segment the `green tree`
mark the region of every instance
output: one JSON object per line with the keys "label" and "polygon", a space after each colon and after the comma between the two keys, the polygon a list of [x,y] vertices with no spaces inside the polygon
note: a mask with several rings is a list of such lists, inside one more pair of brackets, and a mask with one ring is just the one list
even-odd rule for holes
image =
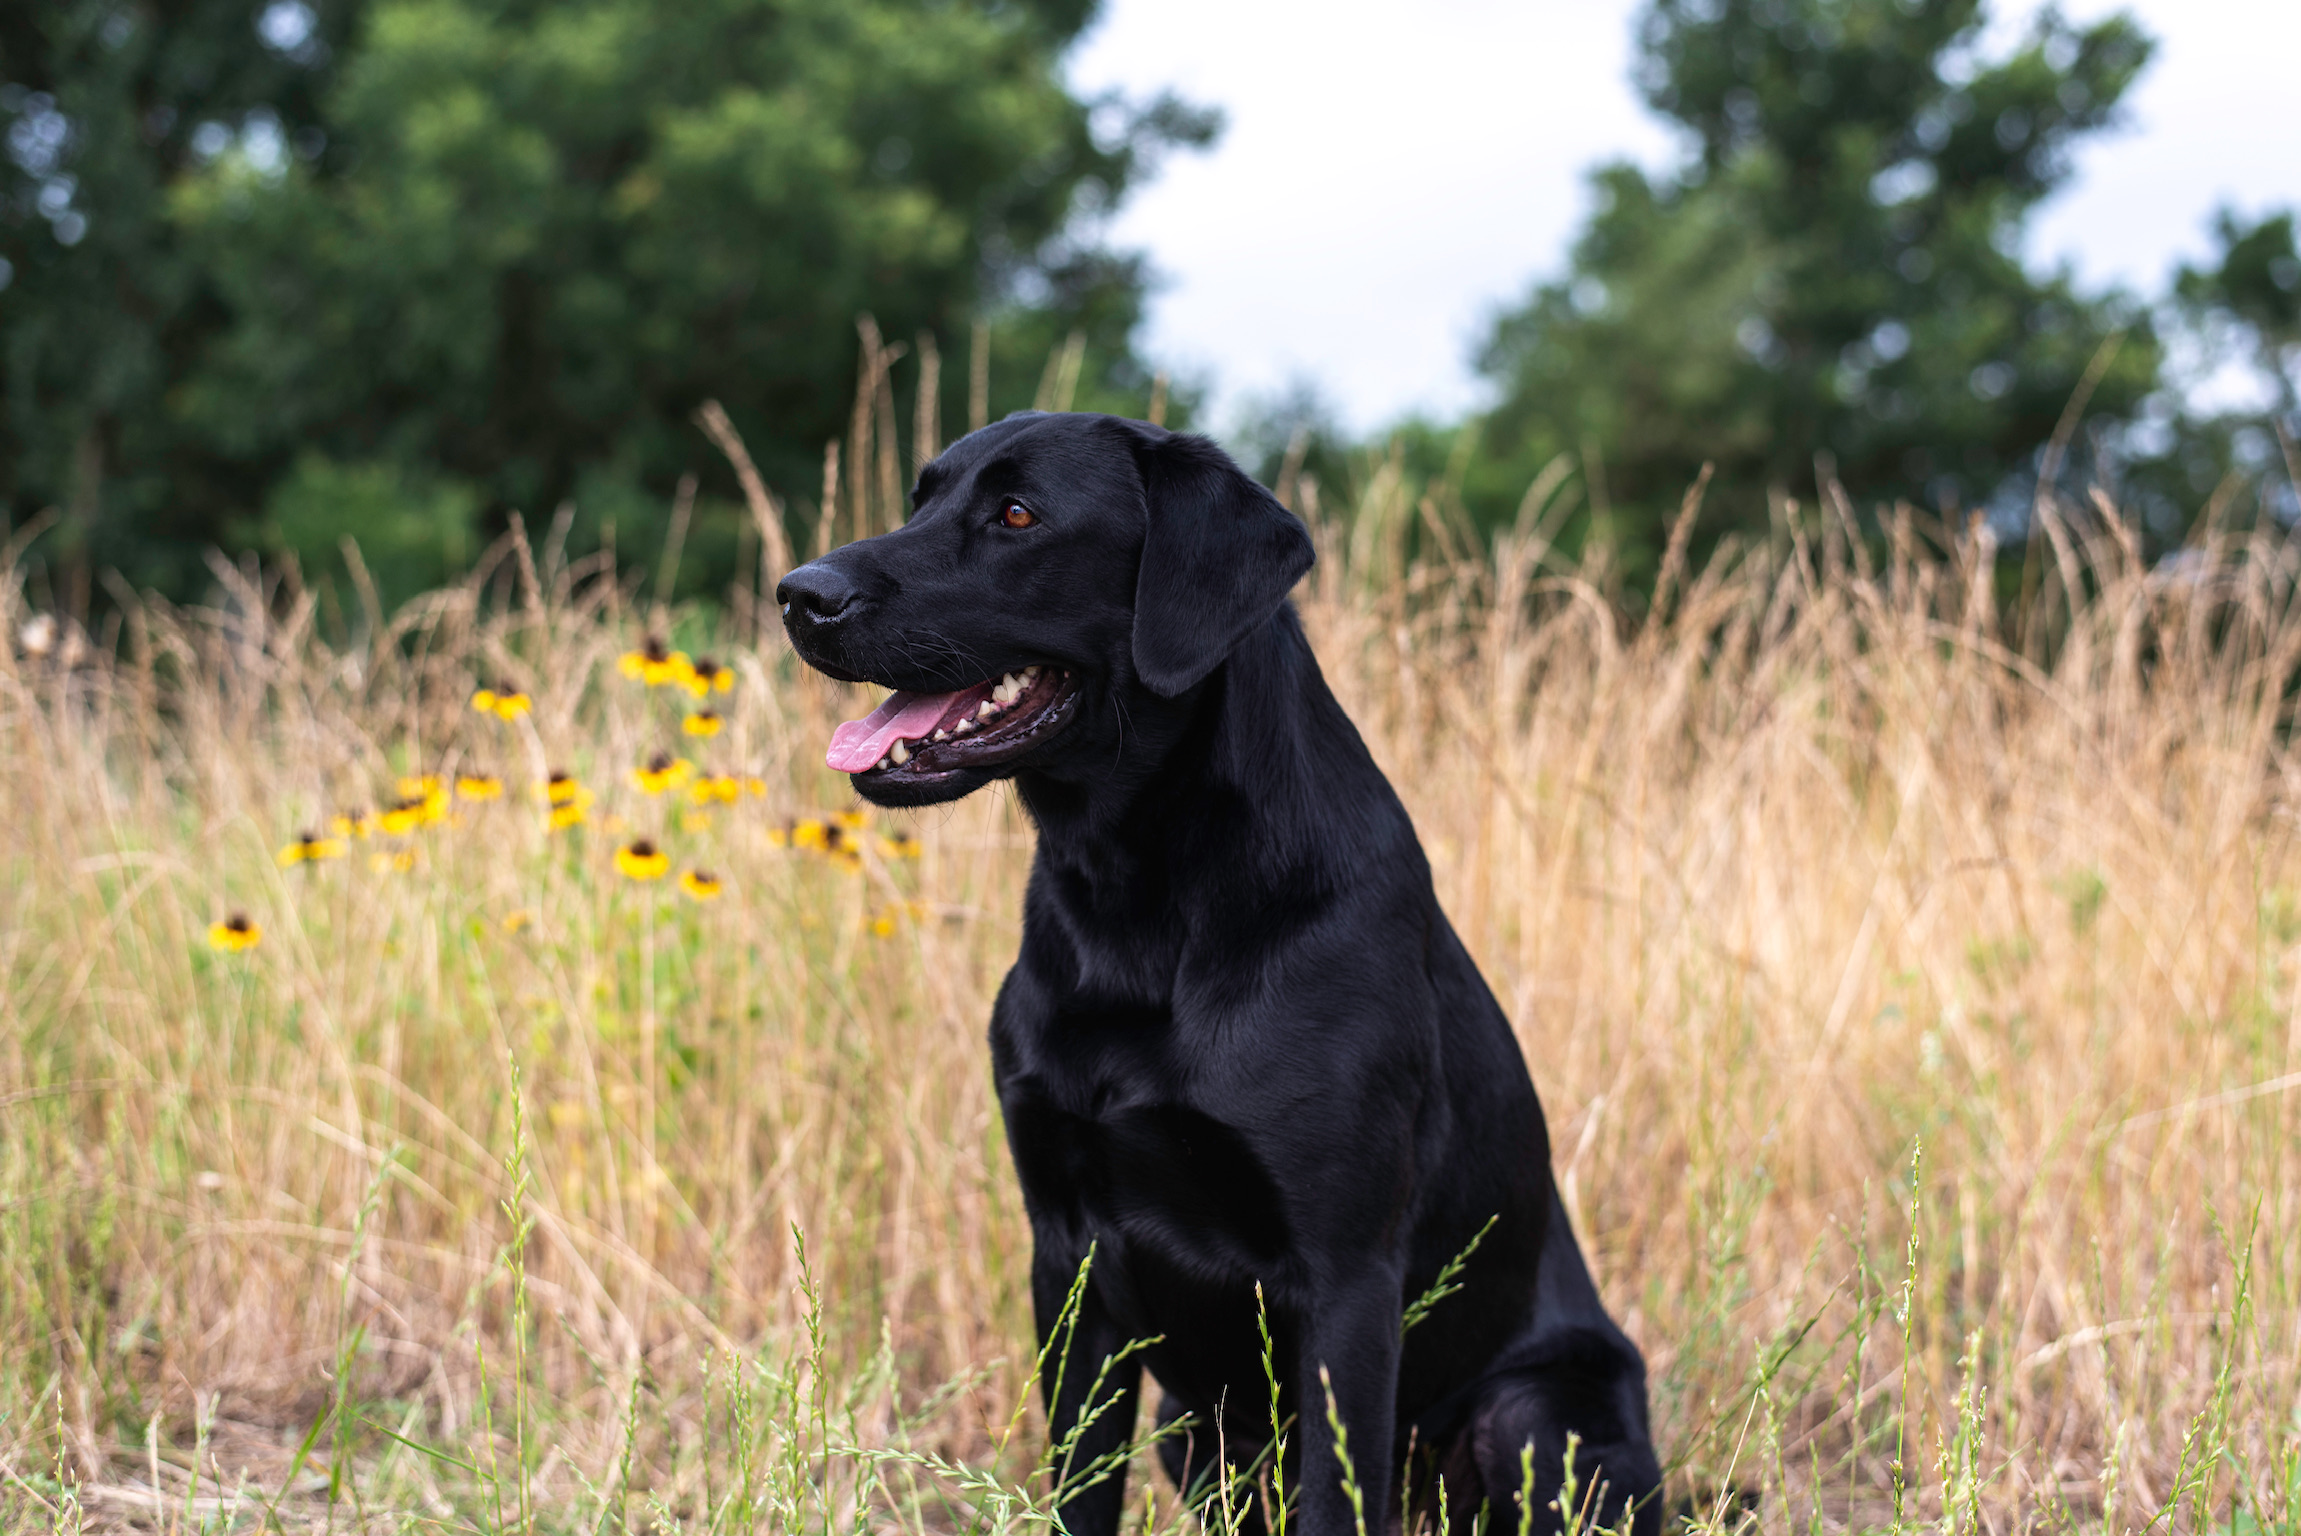
{"label": "green tree", "polygon": [[2286,209],[2249,222],[2224,208],[2213,221],[2217,255],[2206,265],[2185,265],[2176,276],[2170,318],[2182,345],[2175,349],[2187,384],[2215,381],[2221,389],[2194,391],[2190,401],[2168,389],[2148,399],[2133,434],[2158,457],[2144,490],[2167,531],[2177,527],[2182,507],[2195,508],[2233,476],[2259,490],[2262,508],[2287,525],[2301,519],[2301,317],[2301,252],[2296,249],[2295,213]]}
{"label": "green tree", "polygon": [[0,6],[0,439],[0,510],[17,523],[51,506],[67,515],[46,550],[85,580],[94,548],[139,570],[148,569],[124,540],[172,550],[196,541],[200,506],[213,494],[170,423],[166,398],[219,318],[211,290],[168,220],[167,189],[238,143],[267,158],[320,155],[325,145],[317,102],[347,23],[340,13],[193,0],[161,6],[80,1]]}
{"label": "green tree", "polygon": [[[200,323],[156,373],[160,443],[135,461],[165,495],[98,498],[93,555],[177,586],[207,540],[252,539],[326,559],[340,531],[378,540],[411,579],[454,547],[446,532],[469,508],[474,539],[515,509],[546,516],[563,502],[644,548],[686,470],[707,474],[696,525],[705,576],[723,576],[734,551],[734,485],[689,421],[701,401],[723,402],[770,481],[794,492],[814,487],[823,443],[846,425],[862,311],[898,341],[926,332],[963,358],[975,316],[993,312],[1003,344],[1044,346],[1080,329],[1098,366],[1084,392],[1137,383],[1128,346],[1144,286],[1138,264],[1075,238],[1083,216],[1115,203],[1163,145],[1207,140],[1213,122],[1167,98],[1142,106],[1074,99],[1059,76],[1059,58],[1090,12],[1083,0],[701,0],[674,8],[629,0],[366,0],[332,23],[301,0],[264,9],[242,52],[312,53],[312,138],[273,101],[217,118],[232,131],[172,165],[154,165],[156,246],[183,270]],[[56,474],[24,472],[0,492],[18,509],[58,495]],[[50,93],[75,132],[115,95]],[[1038,377],[1008,354],[1001,404],[1026,403]],[[965,409],[964,366],[945,369],[946,422]],[[0,346],[15,342],[20,311],[0,309]],[[161,500],[177,541],[151,537]],[[88,386],[64,359],[62,394]]]}
{"label": "green tree", "polygon": [[[1500,390],[1468,488],[1472,505],[1498,518],[1539,466],[1561,452],[1582,457],[1592,499],[1610,505],[1632,566],[1649,568],[1680,497],[1706,461],[1718,466],[1701,532],[1767,528],[1772,493],[1814,498],[1816,455],[1829,455],[1855,495],[1955,508],[2000,500],[2010,508],[2107,339],[2124,331],[2086,395],[2089,424],[2121,419],[2154,385],[2160,354],[2147,319],[2129,299],[2082,292],[2069,272],[2032,273],[2019,257],[2026,218],[2066,177],[2071,144],[2105,125],[2151,52],[2147,38],[2123,15],[2080,28],[2049,10],[2008,57],[1980,56],[1981,0],[1655,0],[1641,20],[1638,82],[1649,104],[1687,130],[1688,155],[1670,175],[1613,163],[1594,174],[1599,208],[1573,248],[1569,270],[1498,321],[1480,361]],[[2089,475],[2092,435],[2080,433],[2070,462]]]}
{"label": "green tree", "polygon": [[2226,208],[2214,220],[2219,257],[2211,267],[2183,266],[2174,290],[2190,321],[2202,331],[2207,354],[2212,361],[2235,360],[2254,371],[2269,398],[2269,411],[2288,434],[2301,438],[2301,251],[2297,251],[2295,214],[2289,210],[2267,215],[2250,225]]}

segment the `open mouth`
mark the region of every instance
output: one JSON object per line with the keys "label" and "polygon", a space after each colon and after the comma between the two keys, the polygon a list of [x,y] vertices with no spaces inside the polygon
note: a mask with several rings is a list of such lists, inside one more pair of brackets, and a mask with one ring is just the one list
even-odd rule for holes
{"label": "open mouth", "polygon": [[1072,674],[1049,665],[1033,665],[956,692],[935,694],[896,690],[865,719],[841,723],[834,732],[826,760],[834,770],[897,781],[927,779],[958,770],[989,768],[1028,751],[1066,724],[1078,693]]}

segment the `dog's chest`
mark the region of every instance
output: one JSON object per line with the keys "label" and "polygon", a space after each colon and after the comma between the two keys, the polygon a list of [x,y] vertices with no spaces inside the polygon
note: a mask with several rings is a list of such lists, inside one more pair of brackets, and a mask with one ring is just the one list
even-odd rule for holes
{"label": "dog's chest", "polygon": [[1108,1259],[1228,1277],[1266,1272],[1288,1244],[1288,1224],[1276,1181],[1248,1135],[1215,1111],[1219,1100],[1201,1089],[1161,1010],[1112,1010],[1061,1014],[1000,1053],[1000,1092],[1017,1170],[1038,1222],[1062,1230],[1074,1243],[1096,1242]]}

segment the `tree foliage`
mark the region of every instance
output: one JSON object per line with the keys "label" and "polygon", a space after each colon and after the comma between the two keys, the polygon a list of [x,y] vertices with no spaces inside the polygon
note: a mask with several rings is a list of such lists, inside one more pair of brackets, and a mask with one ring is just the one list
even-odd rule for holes
{"label": "tree foliage", "polygon": [[[315,558],[355,531],[420,580],[514,508],[544,514],[571,500],[584,520],[646,535],[688,469],[721,475],[689,420],[702,400],[723,401],[772,483],[811,488],[825,442],[846,424],[860,311],[894,337],[937,336],[963,357],[977,315],[999,314],[1001,404],[1026,402],[1048,343],[1081,328],[1107,388],[1135,386],[1128,343],[1144,287],[1138,263],[1071,238],[1081,219],[1118,200],[1163,145],[1207,140],[1213,121],[1176,103],[1082,102],[1060,80],[1059,57],[1089,14],[1084,0],[701,0],[671,8],[626,0],[284,0],[261,8],[193,0],[177,6],[34,3],[0,29],[12,166],[0,230],[13,281],[0,294],[0,359],[8,383],[0,493],[16,521],[51,502],[71,512],[63,544],[160,586],[184,586],[208,541],[264,543]],[[945,394],[963,404],[968,379],[946,369]]]}
{"label": "tree foliage", "polygon": [[2211,267],[2184,266],[2176,281],[2176,294],[2203,335],[2209,356],[2217,361],[2231,357],[2252,370],[2265,387],[2269,408],[2289,435],[2301,436],[2301,252],[2296,249],[2296,218],[2291,210],[2268,215],[2250,224],[2225,208],[2214,221],[2219,258]]}
{"label": "tree foliage", "polygon": [[[2028,500],[2019,487],[2081,392],[2088,423],[2121,420],[2154,385],[2160,353],[2149,319],[2129,298],[2083,292],[2068,272],[2033,273],[2019,255],[2027,215],[2067,177],[2071,146],[2107,125],[2150,53],[2150,41],[2122,14],[2082,27],[2049,10],[2005,57],[1981,55],[1982,0],[1654,0],[1641,23],[1638,82],[1650,104],[1685,129],[1686,158],[1667,175],[1618,162],[1595,173],[1598,210],[1572,251],[1570,269],[1498,320],[1480,361],[1501,392],[1470,487],[1472,502],[1499,516],[1538,466],[1561,452],[1582,457],[1592,497],[1611,507],[1633,558],[1650,561],[1681,495],[1707,461],[1718,466],[1703,525],[1707,532],[1767,527],[1771,496],[1814,496],[1818,454],[1861,494],[1949,508]],[[2084,474],[2101,439],[2080,431],[2071,459]]]}

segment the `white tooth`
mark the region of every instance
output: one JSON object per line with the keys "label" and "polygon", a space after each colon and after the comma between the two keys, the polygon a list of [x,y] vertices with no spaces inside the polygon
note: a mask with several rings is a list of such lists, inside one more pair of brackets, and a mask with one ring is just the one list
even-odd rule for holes
{"label": "white tooth", "polygon": [[881,770],[888,770],[891,766],[891,757],[883,757],[876,766]]}
{"label": "white tooth", "polygon": [[901,765],[909,761],[910,753],[906,745],[901,741],[897,741],[888,754],[894,764]]}
{"label": "white tooth", "polygon": [[1023,675],[1026,679],[1035,680],[1041,670],[1039,666],[1035,664],[1026,668]]}
{"label": "white tooth", "polygon": [[942,742],[948,740],[951,733],[946,729],[938,729],[933,734],[931,739],[935,742]]}
{"label": "white tooth", "polygon": [[956,728],[957,732],[962,734],[970,732],[977,728],[976,721],[970,718],[960,721]]}
{"label": "white tooth", "polygon": [[977,719],[985,719],[995,716],[999,711],[999,707],[990,700],[986,700],[978,708]]}

